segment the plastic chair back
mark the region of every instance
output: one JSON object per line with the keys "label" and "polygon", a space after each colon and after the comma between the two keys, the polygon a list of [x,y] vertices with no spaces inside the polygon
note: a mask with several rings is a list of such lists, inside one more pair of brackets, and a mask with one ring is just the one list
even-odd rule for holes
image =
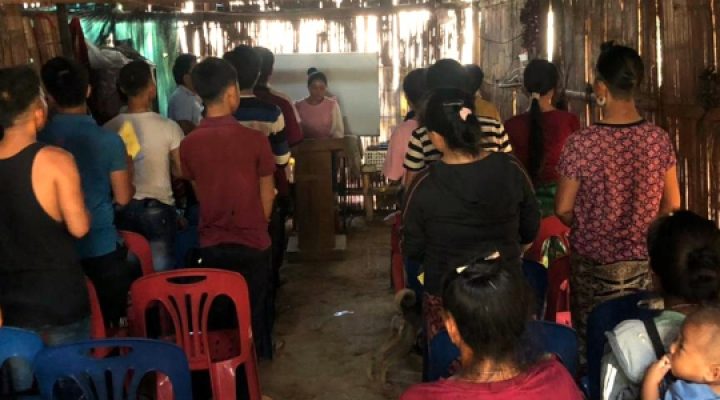
{"label": "plastic chair back", "polygon": [[526,259],[542,263],[543,257],[543,248],[546,241],[553,237],[558,237],[563,241],[566,247],[569,247],[569,243],[567,238],[571,229],[564,225],[560,219],[555,216],[551,216],[542,219],[540,225],[540,229],[536,238],[532,245],[525,254]]}
{"label": "plastic chair back", "polygon": [[540,346],[543,351],[557,355],[573,377],[577,377],[579,365],[578,340],[575,330],[564,325],[546,321],[535,320],[530,322],[529,327],[530,334],[536,344]]}
{"label": "plastic chair back", "polygon": [[570,271],[570,256],[565,256],[552,261],[548,269],[547,308],[546,306],[545,320],[557,322],[559,315],[563,315],[562,319],[565,320],[570,311],[569,305],[569,294],[571,289],[569,285]]}
{"label": "plastic chair back", "polygon": [[34,332],[18,328],[8,327],[2,327],[0,330],[0,366],[9,359],[17,357],[25,360],[32,364],[37,354],[45,347],[41,337]]}
{"label": "plastic chair back", "polygon": [[[72,379],[89,399],[136,399],[138,387],[145,375],[151,372],[158,372],[168,377],[172,383],[175,400],[192,400],[190,371],[185,355],[180,348],[170,343],[145,339],[108,339],[83,342],[47,348],[39,353],[35,360],[34,367],[41,395],[45,398],[52,399],[55,385],[60,379]],[[98,358],[92,355],[92,351],[104,347],[114,347],[130,351],[120,351],[121,355],[105,358]]]}
{"label": "plastic chair back", "polygon": [[528,283],[535,293],[536,309],[536,314],[539,319],[543,314],[545,307],[546,294],[548,285],[548,276],[547,271],[543,265],[537,262],[529,260],[523,260],[523,272]]}
{"label": "plastic chair back", "polygon": [[135,254],[140,261],[141,268],[143,276],[155,273],[155,272],[150,244],[146,238],[140,234],[129,231],[119,231],[119,233],[123,239],[127,247],[129,252]]}
{"label": "plastic chair back", "polygon": [[[175,334],[175,341],[186,353],[192,370],[210,370],[214,396],[218,398],[235,398],[235,370],[240,364],[244,364],[251,400],[261,399],[255,351],[252,335],[249,298],[246,281],[241,274],[225,270],[201,268],[203,269],[185,269],[158,273],[140,278],[131,285],[131,301],[135,335],[147,336],[148,332],[145,311],[159,303],[169,315]],[[211,304],[220,296],[229,298],[234,304],[238,323],[239,353],[226,360],[213,362],[211,353],[213,348],[208,329],[208,320]]]}
{"label": "plastic chair back", "polygon": [[601,364],[607,339],[605,332],[613,330],[620,322],[631,319],[642,319],[655,317],[657,311],[639,307],[638,303],[651,297],[651,293],[643,291],[606,301],[596,306],[589,315],[587,326],[587,347],[588,381],[589,394],[591,399],[601,399]]}

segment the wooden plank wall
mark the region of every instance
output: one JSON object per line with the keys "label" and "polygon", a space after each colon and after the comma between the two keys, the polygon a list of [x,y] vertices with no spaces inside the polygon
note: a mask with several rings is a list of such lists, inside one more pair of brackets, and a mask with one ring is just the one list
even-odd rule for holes
{"label": "wooden plank wall", "polygon": [[38,67],[44,62],[60,54],[61,50],[57,21],[54,15],[48,14],[38,14],[33,17],[24,16],[21,12],[22,5],[0,5],[0,32],[4,32],[0,37],[0,67],[30,64]]}

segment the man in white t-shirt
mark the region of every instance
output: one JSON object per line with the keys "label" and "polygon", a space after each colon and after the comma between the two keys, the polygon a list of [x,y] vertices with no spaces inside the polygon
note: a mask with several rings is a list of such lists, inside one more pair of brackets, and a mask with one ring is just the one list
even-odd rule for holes
{"label": "man in white t-shirt", "polygon": [[157,94],[157,88],[150,65],[143,61],[133,61],[122,68],[119,74],[118,85],[121,91],[128,99],[127,111],[108,122],[105,128],[118,132],[128,124],[135,131],[141,150],[134,159],[134,170],[133,179],[136,191],[132,201],[117,214],[117,228],[140,233],[149,240],[152,250],[155,270],[160,271],[174,267],[174,242],[177,229],[177,218],[171,183],[171,175],[181,177],[179,147],[184,135],[182,130],[178,124],[152,111],[153,102]]}

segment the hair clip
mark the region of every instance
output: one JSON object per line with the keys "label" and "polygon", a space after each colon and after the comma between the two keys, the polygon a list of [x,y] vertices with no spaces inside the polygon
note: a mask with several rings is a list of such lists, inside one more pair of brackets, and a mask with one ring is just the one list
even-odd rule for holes
{"label": "hair clip", "polygon": [[531,99],[540,100],[541,98],[541,94],[537,92],[532,92],[531,95]]}
{"label": "hair clip", "polygon": [[490,261],[499,259],[501,256],[500,252],[498,251],[496,251],[492,253],[484,258],[485,261]]}
{"label": "hair clip", "polygon": [[465,121],[467,120],[468,116],[472,115],[472,111],[468,108],[466,107],[462,107],[459,111],[459,115],[462,120]]}
{"label": "hair clip", "polygon": [[456,268],[456,273],[459,274],[460,274],[466,270],[469,266],[470,265],[465,265]]}

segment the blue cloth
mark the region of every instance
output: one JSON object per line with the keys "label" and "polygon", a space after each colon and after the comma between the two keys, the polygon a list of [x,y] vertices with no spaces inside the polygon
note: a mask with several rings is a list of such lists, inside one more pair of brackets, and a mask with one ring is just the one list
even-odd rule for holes
{"label": "blue cloth", "polygon": [[671,385],[670,385],[663,398],[665,400],[713,400],[720,399],[720,396],[715,393],[708,385],[704,384],[691,383],[686,381],[678,380]]}
{"label": "blue cloth", "polygon": [[102,256],[115,251],[119,237],[114,224],[114,212],[110,176],[112,172],[127,170],[127,154],[121,138],[115,133],[101,128],[90,116],[82,115],[58,114],[53,117],[39,136],[39,141],[63,148],[73,155],[79,169],[86,206],[91,214],[91,228],[88,234],[77,242],[80,258],[86,258]]}

